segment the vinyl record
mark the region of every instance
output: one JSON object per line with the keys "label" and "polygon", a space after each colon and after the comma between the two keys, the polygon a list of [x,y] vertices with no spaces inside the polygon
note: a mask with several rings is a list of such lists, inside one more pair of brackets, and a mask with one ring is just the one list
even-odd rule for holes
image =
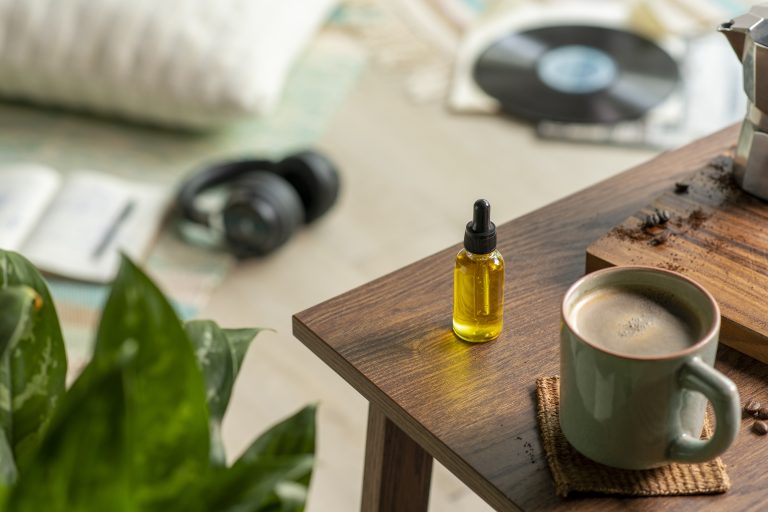
{"label": "vinyl record", "polygon": [[650,40],[629,32],[603,27],[574,25],[570,26],[549,26],[510,34],[492,44],[478,57],[473,72],[475,81],[484,92],[498,100],[505,112],[533,121],[544,120],[584,123],[611,123],[638,118],[669,96],[677,87],[680,75],[676,62],[662,49]]}

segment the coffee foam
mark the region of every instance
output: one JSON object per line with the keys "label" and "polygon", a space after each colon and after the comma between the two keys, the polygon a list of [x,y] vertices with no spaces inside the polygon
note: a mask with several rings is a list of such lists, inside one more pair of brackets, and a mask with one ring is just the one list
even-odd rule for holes
{"label": "coffee foam", "polygon": [[643,356],[664,355],[684,350],[699,341],[704,334],[704,322],[692,307],[669,292],[648,286],[638,285],[613,285],[587,292],[575,302],[571,312],[572,324],[577,333],[588,342],[613,352],[634,356],[639,355]]}

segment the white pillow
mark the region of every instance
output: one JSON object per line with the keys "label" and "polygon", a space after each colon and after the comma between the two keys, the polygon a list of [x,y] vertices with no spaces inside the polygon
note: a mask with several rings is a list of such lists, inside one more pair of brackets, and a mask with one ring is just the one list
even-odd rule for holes
{"label": "white pillow", "polygon": [[289,67],[338,0],[0,0],[0,94],[7,97],[122,116],[142,121],[191,127],[210,127],[249,115],[267,113],[277,102]]}

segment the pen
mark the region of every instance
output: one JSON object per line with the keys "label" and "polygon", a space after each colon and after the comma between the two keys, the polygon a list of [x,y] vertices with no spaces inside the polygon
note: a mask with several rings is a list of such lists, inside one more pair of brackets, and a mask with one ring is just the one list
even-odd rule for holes
{"label": "pen", "polygon": [[92,254],[92,259],[97,259],[102,256],[104,251],[109,245],[116,235],[120,227],[132,212],[135,206],[135,200],[129,200],[109,226],[107,230],[98,244],[95,248]]}

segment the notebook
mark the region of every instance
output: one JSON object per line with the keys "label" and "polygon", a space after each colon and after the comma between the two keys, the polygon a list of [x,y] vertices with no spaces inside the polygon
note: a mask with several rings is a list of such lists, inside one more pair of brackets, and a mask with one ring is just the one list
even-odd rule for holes
{"label": "notebook", "polygon": [[21,253],[42,271],[78,280],[102,283],[110,281],[116,273],[122,252],[136,261],[141,261],[146,255],[161,226],[170,203],[170,192],[167,186],[130,180],[94,171],[77,171],[64,175],[51,167],[30,163],[0,166],[0,248]]}

